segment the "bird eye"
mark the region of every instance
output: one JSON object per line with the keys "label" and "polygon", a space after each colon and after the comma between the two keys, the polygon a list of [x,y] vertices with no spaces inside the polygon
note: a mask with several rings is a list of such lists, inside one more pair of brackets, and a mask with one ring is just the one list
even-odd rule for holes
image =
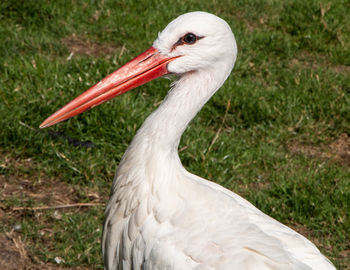
{"label": "bird eye", "polygon": [[184,43],[189,44],[194,44],[198,39],[198,38],[195,34],[191,33],[187,33],[183,38]]}
{"label": "bird eye", "polygon": [[187,33],[187,34],[183,36],[172,46],[171,51],[173,51],[176,47],[184,44],[191,45],[195,43],[197,41],[203,38],[203,36],[196,36],[195,34],[191,33]]}

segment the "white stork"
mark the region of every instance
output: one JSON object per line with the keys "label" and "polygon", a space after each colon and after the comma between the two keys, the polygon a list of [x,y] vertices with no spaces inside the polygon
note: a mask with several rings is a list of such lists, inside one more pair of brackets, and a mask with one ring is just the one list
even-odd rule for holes
{"label": "white stork", "polygon": [[222,85],[233,69],[237,54],[237,48],[234,36],[228,24],[217,16],[203,12],[191,12],[178,17],[163,30],[150,48],[85,92],[51,116],[41,124],[42,128],[62,121],[160,76],[167,74],[176,74],[177,78],[167,96],[158,109],[149,116],[139,130],[122,158],[115,176],[109,202],[106,210],[102,242],[103,258],[106,269],[180,269],[234,269],[238,270],[289,269],[312,269],[316,270],[335,269],[328,259],[322,255],[315,245],[301,235],[263,213],[243,198],[221,186],[192,174],[183,167],[178,155],[178,147],[181,136],[189,123],[203,106]]}

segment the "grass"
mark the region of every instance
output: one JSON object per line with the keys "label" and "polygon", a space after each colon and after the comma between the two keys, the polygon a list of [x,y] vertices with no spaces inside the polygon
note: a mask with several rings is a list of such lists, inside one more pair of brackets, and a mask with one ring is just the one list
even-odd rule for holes
{"label": "grass", "polygon": [[[180,145],[182,162],[189,171],[218,183],[240,194],[269,215],[306,235],[331,259],[338,269],[349,269],[350,261],[350,180],[350,39],[349,2],[344,0],[324,1],[242,1],[173,1],[171,5],[156,0],[140,1],[15,1],[5,0],[0,2],[0,125],[1,129],[0,152],[0,177],[3,193],[0,197],[0,233],[10,232],[15,224],[20,224],[22,229],[15,233],[22,241],[31,263],[56,265],[56,257],[63,259],[60,266],[102,269],[99,244],[104,208],[100,207],[45,211],[13,211],[13,207],[47,205],[77,202],[106,202],[115,170],[122,155],[139,126],[164,97],[169,87],[169,81],[160,79],[141,87],[91,111],[49,129],[81,141],[91,141],[95,147],[74,147],[63,138],[50,136],[48,129],[38,130],[39,124],[58,108],[127,61],[150,46],[157,35],[172,19],[183,13],[196,10],[208,11],[225,19],[234,31],[239,49],[238,59],[233,73],[223,87],[201,111],[184,134]],[[51,187],[65,187],[54,191],[61,196],[54,197]],[[68,187],[74,187],[74,192],[66,194]],[[49,199],[36,196],[45,193]],[[23,190],[17,193],[15,186]]]}

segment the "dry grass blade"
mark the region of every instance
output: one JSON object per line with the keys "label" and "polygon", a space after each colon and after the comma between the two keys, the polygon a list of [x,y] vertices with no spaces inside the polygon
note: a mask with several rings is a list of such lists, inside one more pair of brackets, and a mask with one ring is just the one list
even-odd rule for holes
{"label": "dry grass blade", "polygon": [[72,204],[61,205],[51,206],[47,206],[29,207],[15,207],[10,210],[15,211],[23,211],[27,210],[36,211],[46,210],[55,209],[72,208],[77,207],[90,207],[99,206],[103,206],[106,204],[100,203],[76,203]]}
{"label": "dry grass blade", "polygon": [[228,100],[226,107],[225,113],[220,126],[214,137],[209,146],[205,154],[204,159],[204,161],[206,157],[211,150],[214,144],[218,138],[221,132],[227,116],[231,103],[231,102],[232,101]]}

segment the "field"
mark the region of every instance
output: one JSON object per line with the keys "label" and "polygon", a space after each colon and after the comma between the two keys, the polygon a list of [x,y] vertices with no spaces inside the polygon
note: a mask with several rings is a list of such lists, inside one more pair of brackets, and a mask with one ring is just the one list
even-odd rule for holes
{"label": "field", "polygon": [[222,88],[208,103],[191,123],[183,137],[179,148],[182,162],[189,171],[220,184],[244,197],[264,212],[309,238],[340,269],[350,269],[350,19],[350,3],[346,0],[297,0],[275,1],[271,0],[173,1],[169,4],[158,0],[128,1],[84,1],[80,0],[64,1],[21,1],[1,0],[0,6],[0,269],[102,269],[100,245],[104,208],[108,198],[115,170],[128,144],[143,121],[160,103],[169,89],[170,80],[158,79],[70,120],[47,129],[38,129],[39,124],[47,117],[80,93],[150,46],[157,35],[172,19],[186,12],[198,10],[211,12],[225,19],[231,26],[238,44],[239,54],[234,71]]}

